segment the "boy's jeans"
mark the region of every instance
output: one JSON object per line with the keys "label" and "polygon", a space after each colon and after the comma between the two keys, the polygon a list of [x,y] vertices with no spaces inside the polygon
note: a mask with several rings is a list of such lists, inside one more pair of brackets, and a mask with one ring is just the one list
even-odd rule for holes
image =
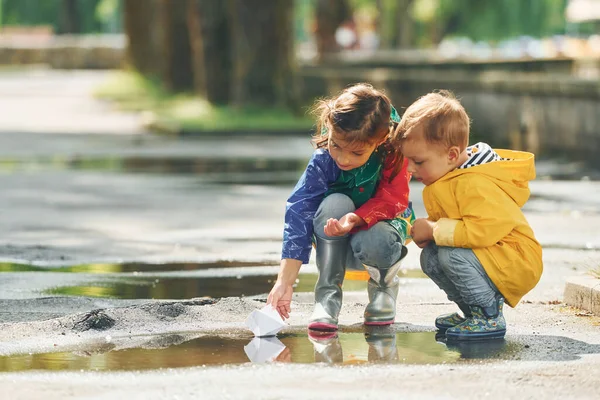
{"label": "boy's jeans", "polygon": [[[367,230],[363,230],[351,235],[350,244],[346,258],[347,269],[358,270],[364,270],[362,264],[387,269],[400,259],[402,251],[402,237],[391,225],[385,222],[379,222]],[[355,211],[354,203],[349,197],[343,194],[335,193],[326,197],[320,205],[313,220],[314,231],[315,235],[329,239],[336,239],[336,237],[330,237],[324,234],[324,226],[329,218],[339,219],[348,213]]]}
{"label": "boy's jeans", "polygon": [[496,297],[500,295],[499,291],[490,279],[472,249],[448,247],[440,247],[432,242],[422,250],[420,261],[423,272],[433,280],[447,295],[449,300],[460,304],[484,307],[492,306]]}

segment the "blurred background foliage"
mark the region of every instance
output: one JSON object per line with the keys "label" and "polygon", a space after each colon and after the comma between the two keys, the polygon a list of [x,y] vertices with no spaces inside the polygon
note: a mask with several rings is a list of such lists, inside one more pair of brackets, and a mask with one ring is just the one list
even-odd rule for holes
{"label": "blurred background foliage", "polygon": [[[191,127],[206,127],[206,116],[224,120],[211,125],[227,128],[236,120],[248,123],[248,119],[257,114],[256,127],[281,118],[286,126],[307,126],[295,73],[301,63],[317,65],[326,61],[330,56],[349,51],[373,51],[393,53],[413,51],[420,56],[432,50],[461,55],[466,47],[477,50],[477,57],[493,55],[494,48],[505,49],[503,56],[515,56],[523,48],[529,48],[529,56],[543,57],[542,50],[551,47],[560,49],[567,35],[572,37],[598,34],[598,20],[568,22],[565,11],[573,0],[262,0],[0,0],[0,27],[3,33],[28,27],[46,27],[49,35],[116,34],[124,37],[127,73],[117,75],[112,83],[100,90],[100,96],[113,99],[129,109],[151,110],[154,117],[178,120]],[[256,112],[257,107],[273,110],[269,113]],[[600,52],[600,35],[595,42]]]}
{"label": "blurred background foliage", "polygon": [[1,0],[0,5],[0,26],[37,26],[44,25],[52,27],[53,31],[59,34],[122,32],[121,16],[122,12],[122,0]]}
{"label": "blurred background foliage", "polygon": [[[295,25],[294,36],[297,41],[308,40],[311,21],[315,19],[314,11],[319,9],[319,3],[340,4],[345,3],[355,16],[371,18],[377,21],[378,29],[389,45],[398,44],[393,37],[398,35],[400,22],[411,24],[414,32],[414,45],[427,45],[440,40],[447,35],[456,35],[468,37],[473,40],[500,40],[522,35],[538,37],[565,33],[566,22],[564,11],[569,0],[361,0],[290,0],[295,6]],[[25,26],[48,25],[57,33],[85,33],[118,32],[123,30],[121,22],[124,0],[0,0],[0,26]],[[578,29],[585,33],[594,33],[597,23],[583,23]],[[174,4],[180,0],[170,0]],[[155,0],[146,0],[150,3]]]}

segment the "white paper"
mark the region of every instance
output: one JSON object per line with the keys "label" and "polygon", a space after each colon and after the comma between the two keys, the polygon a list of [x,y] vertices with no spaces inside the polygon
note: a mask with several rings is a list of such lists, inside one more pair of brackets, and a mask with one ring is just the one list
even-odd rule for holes
{"label": "white paper", "polygon": [[251,362],[258,363],[272,362],[279,356],[286,346],[274,336],[268,337],[256,337],[244,347],[244,351]]}
{"label": "white paper", "polygon": [[246,324],[256,337],[275,336],[285,325],[285,323],[279,314],[271,305],[268,305],[259,310],[255,310],[247,317]]}

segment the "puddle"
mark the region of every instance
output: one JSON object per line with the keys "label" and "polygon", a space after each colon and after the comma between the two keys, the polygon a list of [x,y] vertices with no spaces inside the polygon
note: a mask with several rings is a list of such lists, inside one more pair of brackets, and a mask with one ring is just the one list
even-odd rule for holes
{"label": "puddle", "polygon": [[144,278],[116,280],[97,282],[79,286],[66,286],[47,290],[46,294],[59,295],[80,296],[104,298],[131,299],[186,299],[198,297],[209,297],[213,298],[228,297],[250,296],[268,293],[271,289],[277,275],[254,275],[250,276],[209,278],[203,277],[197,278]]}
{"label": "puddle", "polygon": [[70,370],[85,371],[146,370],[150,369],[229,365],[249,363],[280,362],[305,364],[322,363],[341,365],[380,364],[443,364],[464,362],[469,359],[492,359],[511,358],[522,347],[518,344],[501,341],[470,343],[457,349],[436,341],[434,332],[396,333],[379,328],[366,333],[339,333],[335,338],[311,338],[306,334],[286,334],[269,338],[206,336],[187,341],[180,335],[150,337],[142,347],[122,350],[113,350],[115,345],[110,343],[89,352],[66,352],[8,356],[0,357],[0,371],[7,372],[41,370],[66,371]]}
{"label": "puddle", "polygon": [[272,173],[262,179],[287,181],[297,179],[299,175],[306,166],[306,160],[289,159],[243,158],[189,157],[171,157],[123,155],[123,156],[96,157],[92,156],[80,157],[65,157],[61,156],[23,160],[19,159],[0,159],[0,173],[9,173],[17,171],[38,171],[51,169],[58,170],[84,170],[125,173],[180,174],[216,174],[227,182],[227,174],[243,173],[245,178],[247,174],[264,173]]}
{"label": "puddle", "polygon": [[273,262],[251,262],[229,261],[220,261],[222,262],[204,263],[163,263],[159,264],[143,263],[111,263],[85,264],[70,266],[47,266],[13,263],[0,263],[0,272],[61,272],[84,273],[96,273],[100,274],[117,273],[170,272],[205,270],[219,268],[232,268],[262,266],[273,266]]}
{"label": "puddle", "polygon": [[[52,267],[12,263],[0,263],[0,272],[40,272],[57,275],[54,287],[42,289],[46,294],[103,298],[128,299],[186,299],[198,297],[209,297],[213,298],[228,297],[253,296],[269,293],[276,279],[278,267],[271,263],[227,262],[218,263],[180,263],[158,264],[131,263],[121,264],[90,264],[60,267]],[[316,273],[300,273],[295,286],[295,292],[313,292],[318,277]],[[411,269],[399,271],[400,285],[409,284],[412,278],[427,278],[420,270]],[[367,282],[346,279],[342,287],[347,291],[366,291]],[[77,284],[60,286],[60,273],[80,274],[83,282],[79,279]]]}
{"label": "puddle", "polygon": [[[46,291],[47,294],[127,299],[186,299],[198,297],[210,297],[214,298],[225,297],[251,296],[269,293],[278,275],[271,275],[257,275],[210,278],[204,277],[150,278],[124,279],[120,281],[112,280],[79,286],[68,286],[56,288]],[[294,292],[313,292],[317,278],[317,274],[300,274]],[[343,285],[344,290],[353,291],[366,290],[367,283],[363,281],[347,281]]]}

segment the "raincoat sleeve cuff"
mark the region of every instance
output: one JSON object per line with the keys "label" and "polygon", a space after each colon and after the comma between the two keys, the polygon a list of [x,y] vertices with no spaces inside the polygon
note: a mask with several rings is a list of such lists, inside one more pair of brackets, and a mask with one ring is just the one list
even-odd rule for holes
{"label": "raincoat sleeve cuff", "polygon": [[311,254],[312,246],[310,247],[301,249],[295,251],[291,250],[286,251],[285,249],[282,253],[282,259],[292,259],[301,261],[303,265],[309,263],[310,256]]}
{"label": "raincoat sleeve cuff", "polygon": [[365,223],[365,225],[363,225],[357,228],[355,228],[357,231],[363,229],[367,229],[371,227],[379,221],[376,216],[375,213],[359,208],[354,213],[362,219]]}
{"label": "raincoat sleeve cuff", "polygon": [[443,218],[438,220],[435,224],[433,231],[433,235],[435,242],[438,246],[443,246],[454,247],[454,234],[459,221],[447,218]]}

